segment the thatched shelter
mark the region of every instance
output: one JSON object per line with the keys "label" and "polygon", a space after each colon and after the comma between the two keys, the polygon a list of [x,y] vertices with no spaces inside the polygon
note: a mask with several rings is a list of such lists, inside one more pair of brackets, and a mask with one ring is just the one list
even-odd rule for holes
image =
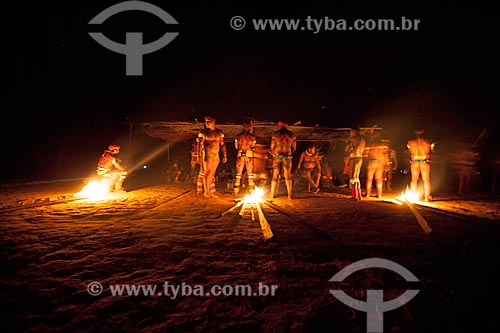
{"label": "thatched shelter", "polygon": [[[145,134],[153,138],[157,138],[169,142],[189,141],[196,137],[197,133],[203,129],[204,123],[196,122],[178,122],[174,121],[168,122],[161,122],[142,122],[141,125]],[[309,126],[291,125],[287,127],[296,135],[298,141],[330,142],[331,143],[345,142],[349,137],[350,128],[307,127]],[[254,121],[252,131],[260,141],[265,142],[271,138],[272,133],[279,129],[278,123],[269,122],[262,122]],[[221,129],[225,136],[226,140],[233,140],[237,134],[242,131],[242,124],[217,124],[216,127]],[[362,127],[362,133],[374,130],[380,130],[383,128],[377,127]]]}

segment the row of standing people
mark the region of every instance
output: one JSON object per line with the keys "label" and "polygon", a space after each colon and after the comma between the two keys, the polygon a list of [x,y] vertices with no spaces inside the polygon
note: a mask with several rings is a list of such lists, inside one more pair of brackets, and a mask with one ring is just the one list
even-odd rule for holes
{"label": "row of standing people", "polygon": [[378,198],[381,198],[385,186],[390,192],[392,189],[392,179],[398,167],[397,156],[396,151],[390,147],[389,140],[381,139],[379,131],[371,131],[367,142],[364,137],[360,135],[360,128],[353,128],[350,132],[350,138],[346,146],[345,151],[347,154],[347,174],[349,174],[349,185],[352,191],[352,198],[359,200],[362,198],[360,176],[362,167],[365,162],[366,176],[366,197],[370,198],[372,191],[374,182],[375,182],[376,194]]}
{"label": "row of standing people", "polygon": [[[349,184],[352,190],[352,197],[361,200],[361,184],[359,177],[364,157],[367,161],[367,196],[371,195],[372,181],[376,182],[377,195],[381,198],[384,178],[388,176],[387,166],[397,167],[397,162],[392,150],[382,141],[377,140],[376,132],[372,132],[370,143],[367,145],[365,140],[360,134],[360,129],[355,128],[350,131],[350,138],[345,150],[348,155]],[[197,193],[206,197],[215,197],[215,174],[220,161],[219,157],[222,150],[222,163],[227,162],[227,150],[224,140],[224,135],[221,130],[215,127],[215,117],[205,117],[205,128],[198,134],[197,143],[198,151],[196,155],[200,163],[200,170],[197,181]],[[292,163],[293,155],[297,148],[297,140],[295,134],[287,128],[289,124],[278,122],[279,129],[272,134],[269,150],[272,163],[272,177],[270,187],[270,199],[274,198],[280,177],[284,178],[288,198],[292,200]],[[246,169],[249,191],[253,191],[255,187],[254,163],[256,154],[256,136],[251,133],[251,123],[244,123],[242,132],[237,135],[234,142],[237,151],[236,164],[236,173],[233,189],[235,196],[239,193],[244,169]],[[314,193],[318,193],[322,172],[321,159],[315,148],[314,144],[309,144],[299,157],[297,172],[307,179]],[[421,173],[426,185],[428,174],[424,169]]]}
{"label": "row of standing people", "polygon": [[[346,171],[349,175],[349,186],[351,189],[352,198],[358,201],[362,199],[362,193],[360,176],[363,163],[366,163],[366,196],[368,199],[371,195],[374,181],[378,199],[382,197],[384,185],[384,181],[391,177],[397,168],[397,159],[395,150],[388,145],[388,141],[380,138],[380,132],[376,131],[371,131],[368,143],[361,133],[361,128],[352,128],[350,131],[350,138],[345,148],[347,154],[346,167]],[[417,186],[420,179],[422,180],[424,187],[424,201],[432,201],[431,191],[430,172],[430,156],[436,144],[431,140],[423,137],[423,130],[415,130],[416,138],[408,140],[407,145],[410,157],[410,169],[411,175],[410,188],[415,194],[417,191]]]}
{"label": "row of standing people", "polygon": [[[437,160],[440,172],[441,182],[448,180],[452,181],[455,193],[459,195],[469,195],[474,193],[473,185],[480,186],[491,193],[498,193],[498,187],[500,175],[500,154],[493,139],[488,144],[483,136],[487,137],[491,133],[481,134],[474,144],[457,141],[450,142],[444,145],[445,149]],[[348,155],[344,172],[349,175],[353,198],[361,200],[361,187],[359,179],[361,165],[365,165],[366,175],[366,196],[370,197],[373,180],[377,189],[377,196],[381,196],[382,182],[381,178],[386,181],[387,189],[391,191],[391,178],[397,169],[398,162],[395,150],[389,146],[387,140],[380,140],[376,131],[366,137],[360,136],[360,129],[353,129],[351,133],[351,137],[346,148]],[[407,141],[408,157],[404,159],[409,161],[409,169],[411,177],[409,185],[411,192],[417,193],[417,184],[422,180],[424,191],[424,201],[432,201],[431,174],[431,155],[434,151],[436,143],[431,139],[424,137],[424,129],[416,129],[414,138]],[[383,174],[384,166],[386,170]]]}
{"label": "row of standing people", "polygon": [[[349,139],[345,147],[346,158],[346,167],[344,171],[348,174],[352,199],[362,200],[360,175],[363,163],[366,171],[365,196],[370,198],[375,184],[377,198],[382,198],[384,188],[391,191],[391,180],[398,167],[396,151],[390,147],[389,141],[381,138],[379,131],[369,131],[369,135],[362,135],[360,128],[351,128]],[[222,163],[227,162],[227,152],[222,131],[215,127],[215,117],[206,117],[206,128],[199,133],[198,139],[199,155],[201,168],[197,184],[198,193],[211,197],[215,195],[215,173],[220,162],[219,155],[222,150]],[[292,159],[297,147],[297,140],[295,134],[287,128],[288,124],[279,122],[279,129],[272,134],[269,150],[272,172],[270,191],[270,197],[274,198],[280,177],[284,178],[288,198],[292,200]],[[423,129],[416,129],[414,138],[408,140],[406,146],[409,156],[411,180],[409,186],[412,192],[416,193],[419,180],[423,183],[424,192],[423,197],[424,201],[432,201],[432,192],[430,175],[431,169],[430,157],[435,148],[435,142],[423,136]],[[234,144],[237,151],[236,166],[236,175],[233,188],[235,196],[239,193],[244,169],[248,178],[248,185],[250,193],[255,187],[255,176],[256,136],[251,133],[251,123],[245,123],[241,133],[236,136]],[[296,171],[306,178],[314,193],[319,192],[319,185],[322,175],[322,163],[314,144],[309,144],[306,149],[301,153]],[[458,177],[458,194],[470,192],[470,180],[477,168],[477,153],[467,150],[454,154],[450,153],[451,162]],[[257,161],[267,160],[267,157],[258,156]]]}
{"label": "row of standing people", "polygon": [[[219,157],[221,152],[223,156],[222,163],[227,163],[227,148],[224,142],[224,133],[219,129],[215,127],[216,121],[214,117],[207,116],[205,119],[205,128],[200,131],[196,140],[197,144],[197,157],[200,165],[200,169],[197,180],[197,193],[208,198],[216,197],[215,192],[215,174],[220,161]],[[296,151],[296,137],[294,133],[287,129],[288,124],[279,122],[280,129],[273,133],[269,149],[269,153],[272,157],[272,165],[273,171],[270,194],[273,199],[275,195],[280,175],[283,174],[287,191],[288,198],[292,200],[292,179],[291,174],[293,153]],[[236,174],[233,189],[235,195],[239,194],[243,172],[245,169],[247,175],[249,191],[252,192],[255,188],[255,178],[254,171],[256,151],[256,136],[251,133],[251,123],[244,123],[242,132],[235,136],[235,149],[237,150],[236,165]]]}

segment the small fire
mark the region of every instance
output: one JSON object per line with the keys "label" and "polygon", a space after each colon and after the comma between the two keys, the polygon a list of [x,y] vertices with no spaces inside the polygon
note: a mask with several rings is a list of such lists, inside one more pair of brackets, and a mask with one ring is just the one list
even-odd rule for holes
{"label": "small fire", "polygon": [[415,191],[413,191],[407,187],[405,191],[401,194],[403,195],[397,197],[398,200],[402,201],[406,201],[412,203],[416,203],[420,201],[421,193],[419,193]]}
{"label": "small fire", "polygon": [[79,192],[74,195],[76,196],[93,200],[102,200],[107,198],[110,192],[110,185],[108,180],[103,178],[99,180],[92,180]]}
{"label": "small fire", "polygon": [[263,189],[256,187],[254,191],[253,190],[251,194],[247,194],[243,199],[244,204],[258,203],[262,202],[262,198],[264,194],[264,193]]}
{"label": "small fire", "polygon": [[264,201],[262,200],[264,192],[261,188],[256,188],[251,194],[248,194],[235,205],[222,213],[221,216],[223,216],[228,213],[240,207],[241,207],[239,215],[243,217],[245,212],[249,210],[253,221],[258,218],[263,233],[264,239],[268,239],[274,237],[270,226],[263,212],[261,205]]}

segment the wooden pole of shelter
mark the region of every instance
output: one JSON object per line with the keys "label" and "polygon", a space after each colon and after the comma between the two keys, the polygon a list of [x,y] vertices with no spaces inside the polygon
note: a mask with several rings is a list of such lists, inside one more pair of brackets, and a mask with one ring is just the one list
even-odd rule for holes
{"label": "wooden pole of shelter", "polygon": [[132,139],[133,127],[133,123],[128,117],[127,119],[129,123],[129,141],[128,156],[130,156],[129,159],[132,157]]}

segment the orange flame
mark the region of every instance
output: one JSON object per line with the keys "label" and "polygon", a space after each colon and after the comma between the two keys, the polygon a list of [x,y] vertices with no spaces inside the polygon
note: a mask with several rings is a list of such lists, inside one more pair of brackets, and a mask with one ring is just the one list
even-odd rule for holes
{"label": "orange flame", "polygon": [[103,200],[108,198],[110,193],[110,184],[108,179],[102,178],[98,180],[92,180],[79,192],[74,195],[76,196],[92,200]]}
{"label": "orange flame", "polygon": [[243,202],[246,204],[254,203],[258,203],[262,202],[262,200],[264,193],[263,189],[256,187],[254,191],[250,194],[248,194],[243,198]]}
{"label": "orange flame", "polygon": [[413,191],[407,187],[405,191],[399,196],[396,198],[401,201],[405,201],[411,203],[416,203],[420,201],[421,193],[414,191]]}

